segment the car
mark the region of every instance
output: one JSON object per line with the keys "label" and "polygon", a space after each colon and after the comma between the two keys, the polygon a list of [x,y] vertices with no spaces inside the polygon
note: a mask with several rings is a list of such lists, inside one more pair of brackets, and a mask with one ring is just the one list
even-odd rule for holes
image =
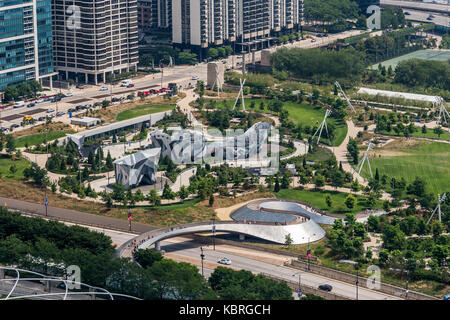
{"label": "car", "polygon": [[231,265],[231,260],[225,257],[223,258],[218,261],[219,264],[230,265]]}
{"label": "car", "polygon": [[432,14],[430,14],[429,17],[431,18],[435,18],[436,16]]}
{"label": "car", "polygon": [[60,289],[66,290],[66,286],[64,282],[60,282],[62,283],[59,283],[56,287]]}
{"label": "car", "polygon": [[430,21],[434,19],[432,17],[428,17],[427,16],[426,20]]}
{"label": "car", "polygon": [[311,38],[311,42],[316,42],[317,40],[313,38],[312,40]]}
{"label": "car", "polygon": [[92,104],[87,104],[84,106],[88,109],[92,107]]}
{"label": "car", "polygon": [[47,113],[51,113],[55,111],[56,110],[49,108],[51,109],[47,109]]}
{"label": "car", "polygon": [[192,76],[192,80],[199,80],[199,77],[197,76]]}
{"label": "car", "polygon": [[71,92],[67,92],[67,93],[63,95],[66,97],[72,97],[73,95],[73,93]]}
{"label": "car", "polygon": [[74,108],[70,108],[69,107],[68,112],[74,112],[77,110]]}
{"label": "car", "polygon": [[60,111],[56,113],[56,116],[61,116],[65,114],[65,112],[64,111]]}
{"label": "car", "polygon": [[131,83],[127,85],[127,88],[135,87],[133,86],[135,85]]}
{"label": "car", "polygon": [[16,128],[20,127],[20,125],[16,123],[15,123],[11,125],[11,127]]}
{"label": "car", "polygon": [[37,99],[35,102],[38,103],[44,102],[44,99],[42,98]]}
{"label": "car", "polygon": [[57,102],[61,101],[61,97],[54,97],[51,101],[51,102],[55,103],[53,102]]}
{"label": "car", "polygon": [[24,101],[19,101],[15,103],[13,107],[15,108],[19,108],[24,106],[25,105]]}
{"label": "car", "polygon": [[85,85],[81,84],[77,84],[76,87],[76,88],[81,89],[85,88]]}
{"label": "car", "polygon": [[106,86],[102,86],[99,90],[100,91],[107,91],[110,89]]}
{"label": "car", "polygon": [[77,111],[83,109],[83,106],[81,105],[77,105],[79,106],[75,106],[77,107],[75,108]]}
{"label": "car", "polygon": [[82,105],[80,109],[82,110],[86,110],[87,108],[86,104],[85,106],[84,104],[83,107]]}
{"label": "car", "polygon": [[96,102],[92,105],[95,107],[99,106],[102,104],[100,102]]}
{"label": "car", "polygon": [[411,15],[411,13],[406,11],[405,10],[404,15]]}
{"label": "car", "polygon": [[322,284],[318,286],[318,289],[329,292],[332,290],[332,286],[328,284]]}
{"label": "car", "polygon": [[30,108],[35,106],[37,104],[33,103],[29,103],[27,106],[27,108]]}
{"label": "car", "polygon": [[46,117],[42,116],[38,118],[38,121],[43,121],[46,119],[44,118]]}
{"label": "car", "polygon": [[0,131],[2,132],[6,132],[10,130],[9,129],[5,127],[0,127]]}

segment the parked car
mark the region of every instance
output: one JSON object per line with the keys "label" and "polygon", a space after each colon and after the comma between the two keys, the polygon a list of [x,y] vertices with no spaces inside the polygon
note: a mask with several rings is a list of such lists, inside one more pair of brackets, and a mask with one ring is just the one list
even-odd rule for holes
{"label": "parked car", "polygon": [[13,107],[15,108],[19,108],[24,106],[25,105],[24,101],[19,101],[15,103]]}
{"label": "parked car", "polygon": [[51,109],[47,109],[47,113],[51,113],[55,111],[56,110],[49,108]]}
{"label": "parked car", "polygon": [[316,42],[317,40],[313,38],[312,40],[311,38],[311,42]]}
{"label": "parked car", "polygon": [[0,127],[0,131],[2,132],[6,132],[10,130],[9,129],[5,127]]}
{"label": "parked car", "polygon": [[53,102],[57,102],[61,101],[61,97],[55,97],[50,101]]}
{"label": "parked car", "polygon": [[30,108],[35,106],[37,104],[33,103],[29,103],[27,106],[27,108]]}
{"label": "parked car", "polygon": [[116,102],[120,101],[120,99],[116,97],[115,97],[111,99],[112,102]]}
{"label": "parked car", "polygon": [[74,108],[70,108],[69,107],[68,112],[74,112],[77,110]]}
{"label": "parked car", "polygon": [[20,127],[20,125],[16,123],[15,123],[11,125],[11,127],[16,128]]}
{"label": "parked car", "polygon": [[73,95],[73,93],[71,92],[67,92],[67,93],[63,95],[66,97],[72,97]]}
{"label": "parked car", "polygon": [[42,116],[38,118],[38,121],[45,121],[46,118],[43,116]]}
{"label": "parked car", "polygon": [[78,111],[78,110],[82,110],[83,108],[83,106],[82,105],[78,105],[78,107],[77,105],[75,109]]}
{"label": "parked car", "polygon": [[107,91],[110,89],[106,86],[102,86],[99,90],[100,91]]}
{"label": "parked car", "polygon": [[85,85],[81,84],[77,84],[76,87],[76,88],[81,89],[85,88]]}
{"label": "parked car", "polygon": [[192,80],[199,80],[199,77],[197,76],[192,76]]}
{"label": "parked car", "polygon": [[44,99],[42,98],[37,99],[35,102],[38,103],[44,102]]}
{"label": "parked car", "polygon": [[328,284],[321,284],[323,285],[319,285],[318,288],[318,289],[329,292],[332,290],[332,286]]}
{"label": "parked car", "polygon": [[88,109],[92,107],[92,104],[87,104],[84,106]]}
{"label": "parked car", "polygon": [[218,261],[219,264],[230,265],[231,265],[231,260],[225,257],[223,258]]}
{"label": "parked car", "polygon": [[411,13],[407,11],[406,12],[405,10],[404,15],[411,15]]}
{"label": "parked car", "polygon": [[61,116],[65,114],[65,112],[64,111],[60,111],[56,113],[56,116]]}
{"label": "parked car", "polygon": [[135,85],[131,83],[127,85],[127,88],[135,87],[133,86]]}

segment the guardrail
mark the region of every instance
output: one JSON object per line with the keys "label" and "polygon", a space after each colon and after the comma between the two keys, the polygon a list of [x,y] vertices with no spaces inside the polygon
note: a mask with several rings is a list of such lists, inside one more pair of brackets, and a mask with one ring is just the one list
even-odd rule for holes
{"label": "guardrail", "polygon": [[[306,270],[309,272],[321,275],[330,278],[352,284],[355,284],[357,279],[355,275],[310,263],[309,265],[305,262],[296,260],[292,260],[289,266],[297,269]],[[437,298],[421,293],[413,291],[408,290],[407,297],[406,296],[406,289],[392,285],[380,282],[380,286],[379,289],[368,287],[367,284],[371,282],[366,278],[359,276],[358,279],[361,287],[376,291],[382,292],[393,296],[404,297],[411,300],[440,300]]]}
{"label": "guardrail", "polygon": [[[302,294],[309,293],[307,294],[312,294],[323,297],[327,300],[355,300],[348,297],[343,296],[335,293],[331,293],[326,291],[320,290],[316,288],[303,284],[301,284],[302,292]],[[286,282],[289,287],[295,291],[299,290],[298,289],[298,283],[294,281],[284,279],[280,277],[275,276],[265,273],[260,273],[260,275],[262,275],[271,279],[278,281],[282,281]]]}

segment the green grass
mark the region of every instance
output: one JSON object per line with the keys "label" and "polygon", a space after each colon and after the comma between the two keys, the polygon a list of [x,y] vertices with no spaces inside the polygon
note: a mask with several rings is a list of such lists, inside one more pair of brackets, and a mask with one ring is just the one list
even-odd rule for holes
{"label": "green grass", "polygon": [[[283,102],[283,108],[289,112],[289,117],[294,123],[303,125],[304,126],[308,125],[311,127],[318,127],[322,121],[326,112],[325,108],[311,106],[311,105],[303,103],[299,103],[287,101],[288,102]],[[347,135],[347,126],[345,122],[330,117],[327,122],[329,124],[333,124],[336,128],[336,132],[334,140],[331,145],[337,146],[341,144]],[[252,110],[249,106],[254,100],[255,106],[254,111],[261,111],[259,107],[262,100],[265,108],[264,112],[273,113],[267,107],[271,100],[269,99],[246,99],[246,110]],[[235,101],[233,100],[227,100],[228,106],[232,107]],[[223,107],[223,101],[216,103],[216,107]],[[325,138],[320,141],[329,144],[328,139]],[[326,137],[326,135],[323,131],[322,136]]]}
{"label": "green grass", "polygon": [[[421,141],[415,145],[399,148],[394,151],[401,152],[401,154],[394,156],[385,156],[374,158],[370,158],[371,167],[373,172],[378,168],[380,175],[385,174],[390,178],[395,177],[399,179],[403,177],[408,183],[412,182],[417,176],[425,180],[426,184],[426,191],[435,194],[442,193],[450,190],[450,144],[437,142]],[[361,173],[365,178],[369,178],[370,174],[366,165]]]}
{"label": "green grass", "polygon": [[42,144],[47,138],[47,142],[50,141],[63,137],[68,133],[73,133],[73,131],[69,132],[65,132],[57,131],[59,132],[40,133],[27,136],[24,136],[16,139],[16,146],[19,147],[25,147],[26,143],[29,146],[33,146],[38,144]]}
{"label": "green grass", "polygon": [[[13,160],[7,155],[4,154],[0,154],[0,175],[2,180],[19,180],[23,178],[23,171],[30,166],[30,163],[26,160],[25,159]],[[17,170],[13,175],[10,171],[10,167],[14,164],[16,166]]]}
{"label": "green grass", "polygon": [[174,203],[172,204],[168,204],[156,206],[144,206],[138,208],[149,210],[158,210],[163,211],[181,209],[191,207],[197,204],[201,200],[198,198],[194,198],[196,199],[186,200],[183,202]]}
{"label": "green grass", "polygon": [[119,121],[130,119],[148,114],[151,114],[170,110],[174,108],[174,105],[162,104],[148,104],[150,105],[139,106],[122,112],[117,115],[116,120]]}
{"label": "green grass", "polygon": [[[392,66],[393,69],[402,61],[413,59],[431,60],[442,61],[447,61],[450,57],[450,52],[441,50],[420,50],[400,56],[380,63],[381,65],[387,67]],[[378,69],[378,63],[369,67],[374,70]]]}
{"label": "green grass", "polygon": [[[426,138],[443,140],[450,141],[450,132],[446,131],[439,136],[433,132],[433,129],[427,129],[427,133],[422,133],[421,128],[417,128],[419,130],[410,135],[413,137]],[[398,135],[393,130],[389,132],[385,131],[381,131],[380,133],[382,134],[396,136],[405,136],[401,133]]]}
{"label": "green grass", "polygon": [[[325,212],[337,214],[356,213],[369,209],[381,209],[383,206],[383,202],[378,200],[375,207],[371,208],[367,207],[366,204],[365,197],[354,195],[358,200],[356,206],[351,210],[346,207],[345,200],[349,193],[344,193],[335,191],[321,190],[311,190],[289,189],[284,189],[276,193],[277,198],[298,200],[303,201]],[[328,194],[333,202],[331,208],[328,207],[325,200]]]}

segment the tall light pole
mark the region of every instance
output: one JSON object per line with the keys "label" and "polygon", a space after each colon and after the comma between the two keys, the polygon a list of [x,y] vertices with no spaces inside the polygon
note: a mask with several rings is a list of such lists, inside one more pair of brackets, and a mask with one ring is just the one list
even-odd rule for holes
{"label": "tall light pole", "polygon": [[[300,301],[302,296],[301,280],[301,273],[298,273],[298,276],[299,276],[298,281],[298,297]],[[292,275],[295,276],[297,275],[297,273],[295,274]]]}
{"label": "tall light pole", "polygon": [[213,217],[212,225],[213,241],[213,250],[215,250],[215,237],[216,231],[215,224],[215,220]]}
{"label": "tall light pole", "polygon": [[203,249],[201,246],[200,250],[201,248],[201,252],[200,256],[201,258],[201,262],[202,268],[201,266],[202,270],[202,276],[204,276],[203,259],[204,261],[205,255],[203,253]]}
{"label": "tall light pole", "polygon": [[356,300],[358,300],[358,292],[359,276],[359,266],[356,266]]}

